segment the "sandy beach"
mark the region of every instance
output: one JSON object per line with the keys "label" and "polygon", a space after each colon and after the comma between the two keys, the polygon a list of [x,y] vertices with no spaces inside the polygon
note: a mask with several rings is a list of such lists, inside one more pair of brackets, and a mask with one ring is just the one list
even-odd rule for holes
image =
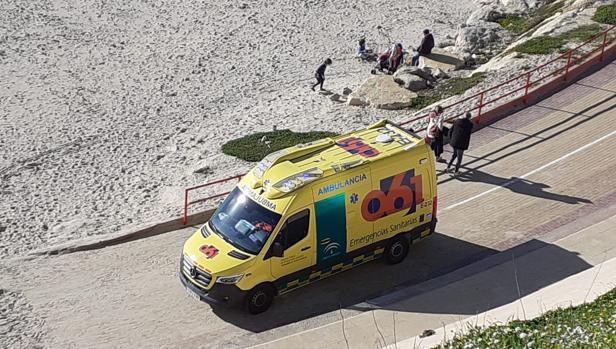
{"label": "sandy beach", "polygon": [[[0,213],[0,257],[22,255],[32,250],[92,235],[113,233],[144,222],[177,216],[181,214],[183,188],[244,171],[251,165],[222,154],[219,147],[227,140],[255,132],[271,130],[273,126],[299,131],[318,130],[345,132],[385,117],[402,121],[409,112],[388,112],[345,106],[309,89],[314,70],[326,56],[335,62],[327,71],[325,87],[339,94],[345,86],[355,90],[368,76],[372,65],[353,58],[357,38],[366,37],[369,47],[384,49],[391,39],[406,46],[419,44],[422,28],[433,28],[437,41],[454,32],[475,7],[471,2],[427,0],[419,3],[363,1],[245,1],[215,1],[199,2],[177,1],[1,1],[0,19]],[[201,173],[193,172],[208,167]]]}

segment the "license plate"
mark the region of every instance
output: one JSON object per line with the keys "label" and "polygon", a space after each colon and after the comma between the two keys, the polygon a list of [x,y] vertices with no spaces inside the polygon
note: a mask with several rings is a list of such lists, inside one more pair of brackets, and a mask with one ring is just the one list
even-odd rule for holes
{"label": "license plate", "polygon": [[195,299],[200,301],[200,296],[195,292],[188,287],[186,287],[186,291],[188,294],[190,296]]}

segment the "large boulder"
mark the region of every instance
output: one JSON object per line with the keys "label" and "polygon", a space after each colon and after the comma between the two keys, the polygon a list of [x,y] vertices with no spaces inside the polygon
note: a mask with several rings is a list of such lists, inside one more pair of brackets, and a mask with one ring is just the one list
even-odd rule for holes
{"label": "large boulder", "polygon": [[429,67],[433,69],[439,69],[444,72],[450,72],[458,69],[464,66],[464,62],[463,58],[459,55],[455,53],[446,51],[435,47],[430,55],[420,57],[419,63],[419,67],[422,68]]}
{"label": "large boulder", "polygon": [[498,4],[485,4],[475,11],[471,13],[469,17],[466,22],[467,25],[472,26],[477,25],[481,22],[495,22],[500,19],[505,17],[509,12],[504,8]]}
{"label": "large boulder", "polygon": [[399,84],[405,88],[412,91],[417,92],[426,89],[428,86],[425,80],[419,76],[402,71],[398,71],[393,77],[395,82]]}
{"label": "large boulder", "polygon": [[393,110],[406,108],[412,106],[412,100],[417,97],[417,94],[401,87],[395,82],[393,77],[389,75],[376,75],[369,78],[355,91],[349,95],[347,102],[349,105],[360,106],[371,106],[380,109],[389,109]]}
{"label": "large boulder", "polygon": [[422,69],[418,67],[412,66],[404,66],[395,72],[394,76],[394,80],[395,80],[397,75],[408,74],[415,75],[423,79],[424,80],[432,82],[436,82],[436,78],[433,77],[430,69]]}
{"label": "large boulder", "polygon": [[490,22],[482,22],[478,25],[466,26],[459,29],[455,44],[456,50],[463,52],[474,53],[484,48],[498,44],[501,42],[504,36],[504,29],[499,24]]}

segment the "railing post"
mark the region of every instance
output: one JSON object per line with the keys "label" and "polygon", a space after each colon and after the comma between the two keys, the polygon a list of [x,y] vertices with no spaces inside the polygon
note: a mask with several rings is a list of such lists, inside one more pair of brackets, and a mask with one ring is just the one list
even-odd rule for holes
{"label": "railing post", "polygon": [[607,41],[607,36],[608,32],[606,31],[603,36],[603,40],[601,53],[599,61],[600,59],[601,63],[603,61],[605,48]]}
{"label": "railing post", "polygon": [[564,78],[564,81],[567,81],[568,77],[569,70],[571,62],[573,50],[569,50],[567,62]]}
{"label": "railing post", "polygon": [[184,206],[184,214],[183,225],[186,225],[187,223],[187,217],[188,199],[188,189],[185,189]]}
{"label": "railing post", "polygon": [[525,90],[523,99],[523,103],[526,104],[528,99],[528,92],[530,84],[531,77],[532,71],[529,71],[527,74],[526,82],[525,86]]}
{"label": "railing post", "polygon": [[480,122],[481,116],[483,106],[484,94],[486,92],[481,92],[480,96],[479,109],[478,108],[477,124],[481,123]]}

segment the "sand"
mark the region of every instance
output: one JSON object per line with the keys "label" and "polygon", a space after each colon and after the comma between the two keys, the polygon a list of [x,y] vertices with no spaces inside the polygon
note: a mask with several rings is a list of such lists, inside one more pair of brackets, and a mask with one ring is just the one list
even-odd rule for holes
{"label": "sand", "polygon": [[[39,248],[88,236],[117,232],[141,223],[181,215],[183,188],[247,170],[252,165],[222,154],[219,147],[227,140],[255,132],[272,130],[273,125],[298,131],[318,130],[349,131],[385,117],[402,121],[409,112],[387,112],[345,106],[309,89],[314,70],[325,57],[331,57],[335,63],[327,70],[325,88],[341,94],[343,87],[356,88],[368,77],[372,65],[353,58],[356,39],[365,35],[369,46],[380,49],[393,40],[416,46],[425,27],[433,29],[437,40],[453,34],[474,8],[474,3],[449,0],[429,0],[415,3],[344,0],[330,1],[125,1],[0,1],[0,256],[19,256]],[[192,173],[197,169],[206,167],[204,173]]]}

